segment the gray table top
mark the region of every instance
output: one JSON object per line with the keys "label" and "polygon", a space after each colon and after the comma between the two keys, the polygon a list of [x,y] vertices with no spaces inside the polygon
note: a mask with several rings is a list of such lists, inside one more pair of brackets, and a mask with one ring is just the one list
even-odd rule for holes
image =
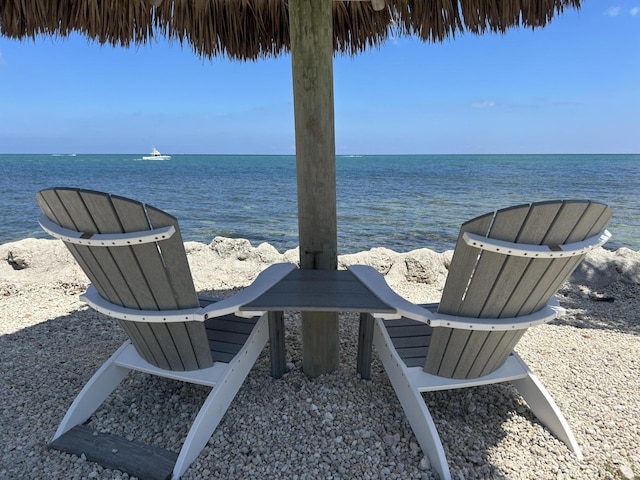
{"label": "gray table top", "polygon": [[395,309],[383,302],[365,286],[349,270],[321,270],[297,269],[290,273],[263,294],[252,301],[239,308],[243,311],[322,311],[345,312],[378,313],[396,313]]}

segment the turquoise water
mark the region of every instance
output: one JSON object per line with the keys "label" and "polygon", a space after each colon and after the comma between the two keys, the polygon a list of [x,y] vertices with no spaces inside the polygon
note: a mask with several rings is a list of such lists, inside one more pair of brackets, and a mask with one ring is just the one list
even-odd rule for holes
{"label": "turquoise water", "polygon": [[[400,252],[426,247],[441,251],[453,248],[460,224],[469,219],[495,209],[526,202],[556,199],[585,198],[608,203],[614,210],[610,248],[627,247],[640,251],[640,155],[430,155],[368,156],[337,156],[338,245],[340,254],[357,252],[381,245]],[[140,155],[0,155],[0,184],[2,216],[0,244],[29,237],[47,238],[36,223],[40,213],[34,196],[40,189],[55,186],[72,186],[105,191],[138,199],[172,213],[179,219],[184,239],[208,243],[216,236],[248,238],[255,247],[266,240],[281,252],[297,246],[297,216],[295,156],[174,155],[170,161],[142,161]]]}

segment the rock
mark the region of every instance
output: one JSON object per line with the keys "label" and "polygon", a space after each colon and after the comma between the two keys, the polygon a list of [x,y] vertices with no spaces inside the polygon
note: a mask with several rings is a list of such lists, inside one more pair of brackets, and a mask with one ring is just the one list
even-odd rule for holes
{"label": "rock", "polygon": [[6,259],[0,265],[0,278],[7,281],[44,284],[58,281],[70,283],[86,283],[87,279],[82,271],[63,243],[59,240],[39,239],[31,238],[19,241],[0,245],[0,258]]}
{"label": "rock", "polygon": [[287,250],[283,255],[283,262],[292,263],[298,265],[299,265],[299,247],[294,248],[296,249]]}
{"label": "rock", "polygon": [[210,250],[210,247],[202,243],[198,242],[191,241],[189,242],[185,242],[184,245],[186,254],[188,255],[192,254],[206,251]]}
{"label": "rock", "polygon": [[28,259],[24,257],[17,254],[10,250],[7,256],[7,261],[11,267],[15,270],[21,270],[28,267],[29,263]]}
{"label": "rock", "polygon": [[393,435],[389,434],[384,437],[384,441],[387,446],[391,447],[395,446],[399,443],[400,439],[400,435],[397,433]]}
{"label": "rock", "polygon": [[209,246],[195,242],[186,242],[185,247],[195,285],[198,290],[205,289],[221,289],[240,284],[245,286],[251,283],[259,273],[271,264],[288,261],[274,247],[266,243],[262,243],[257,247],[253,247],[247,239],[235,239],[223,237],[215,237]]}
{"label": "rock", "polygon": [[215,237],[210,245],[211,250],[212,250],[221,257],[227,258],[232,257],[241,260],[247,260],[252,249],[251,243],[246,239],[235,239],[224,237]]}
{"label": "rock", "polygon": [[388,283],[392,286],[408,281],[414,283],[432,284],[443,283],[446,277],[452,254],[452,251],[438,253],[426,248],[404,253],[399,253],[386,248],[379,247],[363,252],[339,256],[339,267],[344,269],[348,266],[357,264],[370,266],[385,276]]}
{"label": "rock", "polygon": [[385,276],[386,281],[392,286],[402,283],[406,281],[407,275],[408,270],[406,261],[398,261],[391,267]]}
{"label": "rock", "polygon": [[254,251],[255,255],[261,263],[269,264],[276,263],[282,260],[282,256],[275,247],[263,241]]}
{"label": "rock", "polygon": [[407,281],[421,283],[431,284],[436,282],[446,275],[446,270],[442,259],[442,255],[426,248],[409,252],[405,257],[405,262],[407,269]]}
{"label": "rock", "polygon": [[600,247],[590,252],[574,272],[569,280],[573,283],[587,286],[593,289],[598,289],[619,281],[629,284],[640,284],[640,252],[636,252],[627,248],[620,248],[614,252]]}
{"label": "rock", "polygon": [[623,282],[636,285],[640,284],[640,253],[624,247],[619,249],[615,253],[615,267],[620,274],[620,277]]}
{"label": "rock", "polygon": [[618,468],[618,470],[621,476],[625,479],[632,480],[636,478],[634,473],[632,469],[627,463],[622,463]]}
{"label": "rock", "polygon": [[343,267],[356,264],[363,265],[367,265],[372,267],[385,276],[400,258],[401,254],[387,248],[377,247],[367,251],[351,254],[343,255],[339,257],[339,265]]}
{"label": "rock", "polygon": [[[197,289],[225,289],[233,283],[247,285],[268,265],[279,262],[299,263],[299,249],[295,248],[281,254],[271,245],[265,242],[254,248],[248,240],[222,237],[215,237],[209,245],[196,242],[185,242],[185,248]],[[432,292],[435,299],[444,284],[448,271],[453,251],[438,253],[426,248],[400,254],[387,248],[378,247],[362,252],[339,256],[338,263],[340,268],[355,264],[369,265],[384,275],[389,285],[401,294],[403,288],[424,288],[426,292]],[[0,257],[6,260],[0,263],[0,277],[8,282],[23,283],[50,283],[56,281],[77,284],[87,283],[87,278],[62,242],[58,240],[36,239],[26,239],[21,241],[0,245]],[[571,284],[588,286],[592,291],[617,282],[633,285],[640,285],[640,253],[623,247],[615,251],[599,248],[589,253],[570,279]]]}

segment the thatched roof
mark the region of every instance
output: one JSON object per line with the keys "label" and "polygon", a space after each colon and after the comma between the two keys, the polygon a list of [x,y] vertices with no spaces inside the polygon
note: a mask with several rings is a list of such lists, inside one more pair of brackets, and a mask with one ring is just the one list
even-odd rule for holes
{"label": "thatched roof", "polygon": [[[288,0],[0,0],[0,35],[21,39],[43,35],[66,36],[75,31],[101,43],[125,46],[146,43],[157,34],[188,44],[200,55],[207,57],[224,55],[231,58],[248,59],[277,55],[289,49]],[[540,27],[565,8],[579,8],[580,0],[386,0],[386,7],[376,12],[369,1],[340,1],[333,3],[334,19],[335,51],[353,55],[369,47],[379,45],[391,35],[414,35],[426,41],[439,41],[465,31],[481,34],[487,31],[503,32],[513,26]]]}

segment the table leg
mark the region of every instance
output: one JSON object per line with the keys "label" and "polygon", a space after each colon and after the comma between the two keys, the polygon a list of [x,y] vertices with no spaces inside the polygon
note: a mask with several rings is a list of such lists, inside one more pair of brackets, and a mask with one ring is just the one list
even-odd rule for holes
{"label": "table leg", "polygon": [[278,311],[276,312],[268,311],[270,347],[271,371],[272,378],[281,378],[286,370],[285,332],[284,324],[283,311]]}
{"label": "table leg", "polygon": [[357,364],[357,373],[359,373],[362,379],[371,380],[371,375],[372,345],[374,325],[374,319],[372,315],[367,313],[361,313],[360,317],[358,345]]}

